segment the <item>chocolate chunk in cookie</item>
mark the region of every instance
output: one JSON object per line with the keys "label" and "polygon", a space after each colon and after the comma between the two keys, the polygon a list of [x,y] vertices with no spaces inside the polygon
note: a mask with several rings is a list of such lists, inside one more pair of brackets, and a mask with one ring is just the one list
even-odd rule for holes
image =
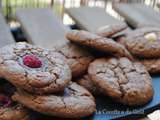
{"label": "chocolate chunk in cookie", "polygon": [[95,110],[95,104],[94,99],[90,93],[87,90],[80,86],[75,83],[69,83],[71,84],[67,87],[63,93],[54,95],[55,94],[49,95],[32,95],[25,92],[20,91],[15,93],[15,94],[12,98],[16,101],[20,102],[21,103],[25,106],[29,108],[44,114],[52,116],[67,118],[75,118],[84,117],[92,114]]}
{"label": "chocolate chunk in cookie", "polygon": [[106,95],[110,96],[114,100],[126,105],[142,105],[148,102],[152,99],[154,92],[152,87],[152,83],[151,78],[144,66],[138,62],[132,62],[128,59],[124,57],[120,58],[100,58],[91,63],[88,70],[88,73],[91,79],[97,86],[97,88],[101,88]]}
{"label": "chocolate chunk in cookie", "polygon": [[93,61],[94,58],[88,51],[81,47],[72,43],[67,43],[67,44],[61,47],[57,48],[58,52],[62,53],[66,58],[67,62],[70,67],[72,72],[72,76],[75,77],[77,77],[86,73],[88,68],[89,63],[92,61]]}
{"label": "chocolate chunk in cookie", "polygon": [[129,33],[125,39],[123,37],[123,42],[122,42],[130,52],[134,55],[138,57],[149,58],[160,57],[160,28],[152,27],[142,27],[144,28],[140,28],[133,31]]}
{"label": "chocolate chunk in cookie", "polygon": [[111,37],[117,33],[122,31],[127,28],[127,25],[125,24],[112,24],[114,25],[110,25],[104,26],[102,27],[97,30],[97,34],[104,37]]}
{"label": "chocolate chunk in cookie", "polygon": [[60,91],[63,91],[65,87],[69,84],[69,82],[71,79],[71,71],[69,67],[65,61],[65,57],[59,53],[57,52],[45,49],[25,43],[17,43],[15,44],[6,46],[0,49],[0,57],[1,61],[0,66],[0,75],[7,80],[17,87],[19,87],[33,93],[43,94],[44,93],[52,93]]}
{"label": "chocolate chunk in cookie", "polygon": [[115,56],[125,56],[131,59],[132,59],[132,57],[125,47],[122,45],[109,38],[107,38],[100,36],[97,35],[86,31],[80,30],[73,30],[69,32],[68,31],[67,37],[70,41],[86,46],[88,46],[101,51],[105,52],[110,53]]}

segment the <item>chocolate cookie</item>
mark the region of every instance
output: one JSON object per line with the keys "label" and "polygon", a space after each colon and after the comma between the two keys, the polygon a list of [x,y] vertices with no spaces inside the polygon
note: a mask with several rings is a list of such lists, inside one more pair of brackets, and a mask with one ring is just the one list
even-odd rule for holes
{"label": "chocolate cookie", "polygon": [[68,31],[67,37],[70,41],[80,44],[91,47],[104,52],[110,53],[116,56],[125,56],[131,59],[132,59],[132,57],[129,52],[125,49],[125,47],[118,43],[117,43],[113,40],[109,38],[105,38],[89,32],[81,30],[73,30],[69,32]]}
{"label": "chocolate cookie", "polygon": [[98,90],[95,84],[94,86],[94,84],[90,79],[87,73],[86,75],[84,75],[80,78],[76,79],[75,82],[77,82],[77,83],[85,88],[93,94],[96,95],[101,95],[102,93],[101,89],[100,91],[98,87]]}
{"label": "chocolate cookie", "polygon": [[122,31],[127,28],[127,25],[125,24],[112,24],[114,25],[110,25],[104,26],[102,27],[97,30],[97,34],[104,37],[111,37],[117,33]]}
{"label": "chocolate cookie", "polygon": [[[0,91],[0,120],[29,120],[29,116],[28,111],[25,111],[27,110],[23,108],[20,104],[14,103],[11,99],[11,95],[14,93],[15,89],[13,86],[7,83],[2,84],[1,82]],[[1,80],[2,82],[2,79]]]}
{"label": "chocolate cookie", "polygon": [[152,99],[154,92],[152,87],[152,83],[151,78],[144,66],[138,62],[132,62],[128,59],[124,57],[120,58],[103,58],[97,59],[89,65],[88,73],[91,79],[95,84],[98,87],[102,89],[104,93],[114,99],[114,100],[126,105],[131,105],[129,106],[136,105],[140,105],[144,104],[148,102]]}
{"label": "chocolate cookie", "polygon": [[69,67],[65,61],[65,57],[62,55],[60,53],[45,49],[25,43],[17,43],[15,44],[6,46],[0,49],[0,76],[6,79],[10,82],[17,87],[19,87],[33,93],[39,93],[37,94],[47,93],[51,93],[61,91],[63,91],[66,86],[68,85],[71,78],[71,72]]}
{"label": "chocolate cookie", "polygon": [[41,95],[43,96],[37,95],[33,95],[20,91],[15,93],[15,94],[12,98],[16,101],[20,102],[21,103],[27,107],[34,110],[47,115],[65,118],[75,118],[84,117],[92,114],[95,110],[95,104],[93,96],[85,89],[75,83],[69,83],[71,84],[67,87],[63,93],[55,95]]}
{"label": "chocolate cookie", "polygon": [[85,74],[88,68],[89,63],[92,61],[93,61],[94,57],[88,52],[84,49],[79,46],[76,45],[72,43],[67,43],[67,44],[59,48],[57,48],[58,52],[62,53],[66,58],[67,59],[67,63],[68,63],[70,67],[72,72],[72,76],[75,77],[77,77],[81,75]]}
{"label": "chocolate cookie", "polygon": [[144,28],[140,28],[133,31],[129,33],[125,39],[124,41],[123,39],[123,43],[130,52],[134,55],[138,57],[151,58],[156,57],[160,57],[160,28],[152,27],[142,27]]}
{"label": "chocolate cookie", "polygon": [[0,108],[0,120],[29,120],[29,116],[27,114],[26,110],[23,110],[25,109],[21,106],[14,106],[16,107],[12,107]]}
{"label": "chocolate cookie", "polygon": [[160,59],[158,58],[154,58],[156,59],[137,59],[137,61],[138,61],[144,65],[149,73],[151,74],[160,73]]}

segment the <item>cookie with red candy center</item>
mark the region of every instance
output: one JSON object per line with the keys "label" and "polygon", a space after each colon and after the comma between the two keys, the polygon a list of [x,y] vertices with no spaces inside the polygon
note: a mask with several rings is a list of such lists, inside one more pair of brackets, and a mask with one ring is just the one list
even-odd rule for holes
{"label": "cookie with red candy center", "polygon": [[69,82],[71,79],[71,71],[68,65],[65,61],[66,61],[64,56],[58,52],[57,52],[39,47],[25,43],[17,43],[15,44],[9,45],[4,47],[0,49],[0,77],[4,78],[17,87],[24,89],[29,92],[39,94],[49,93],[53,93],[61,91],[63,91],[65,87],[69,84]]}

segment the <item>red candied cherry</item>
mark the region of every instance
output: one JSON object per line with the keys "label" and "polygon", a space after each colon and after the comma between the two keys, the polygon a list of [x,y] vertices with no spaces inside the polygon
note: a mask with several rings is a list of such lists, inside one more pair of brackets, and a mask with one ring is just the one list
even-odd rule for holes
{"label": "red candied cherry", "polygon": [[11,106],[12,103],[10,99],[6,96],[1,94],[0,97],[0,106],[4,107],[8,107]]}
{"label": "red candied cherry", "polygon": [[34,68],[40,68],[42,65],[42,63],[40,59],[34,55],[27,55],[23,57],[23,64],[29,67]]}

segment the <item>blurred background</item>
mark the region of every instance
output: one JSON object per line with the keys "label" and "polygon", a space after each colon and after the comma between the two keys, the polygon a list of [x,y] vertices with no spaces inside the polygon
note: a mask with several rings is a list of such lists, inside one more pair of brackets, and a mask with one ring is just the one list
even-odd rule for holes
{"label": "blurred background", "polygon": [[[16,21],[15,16],[15,11],[20,8],[51,8],[59,17],[65,25],[69,25],[70,26],[74,25],[74,21],[65,13],[65,8],[75,7],[84,6],[88,6],[92,7],[95,6],[103,8],[111,15],[119,19],[123,19],[112,9],[112,2],[116,2],[135,3],[141,3],[149,5],[155,8],[155,10],[159,11],[159,10],[156,4],[159,3],[160,3],[160,0],[0,0],[0,9],[6,18],[7,21],[11,29],[12,33],[17,35],[18,33],[18,36],[23,37],[19,32],[21,32],[19,28],[20,24]],[[18,37],[17,39],[19,39]]]}
{"label": "blurred background", "polygon": [[111,2],[120,2],[137,3],[142,3],[153,6],[156,10],[159,10],[156,5],[156,4],[160,2],[160,0],[0,0],[1,3],[0,4],[4,15],[11,24],[9,25],[14,26],[15,24],[14,25],[15,19],[15,13],[16,9],[21,8],[49,8],[53,9],[56,14],[61,18],[64,24],[74,24],[74,20],[73,22],[65,12],[65,8],[75,7],[84,6],[88,6],[92,7],[93,6],[97,6],[103,8],[110,14],[113,16],[118,18],[121,19],[120,16],[117,15],[112,8]]}

